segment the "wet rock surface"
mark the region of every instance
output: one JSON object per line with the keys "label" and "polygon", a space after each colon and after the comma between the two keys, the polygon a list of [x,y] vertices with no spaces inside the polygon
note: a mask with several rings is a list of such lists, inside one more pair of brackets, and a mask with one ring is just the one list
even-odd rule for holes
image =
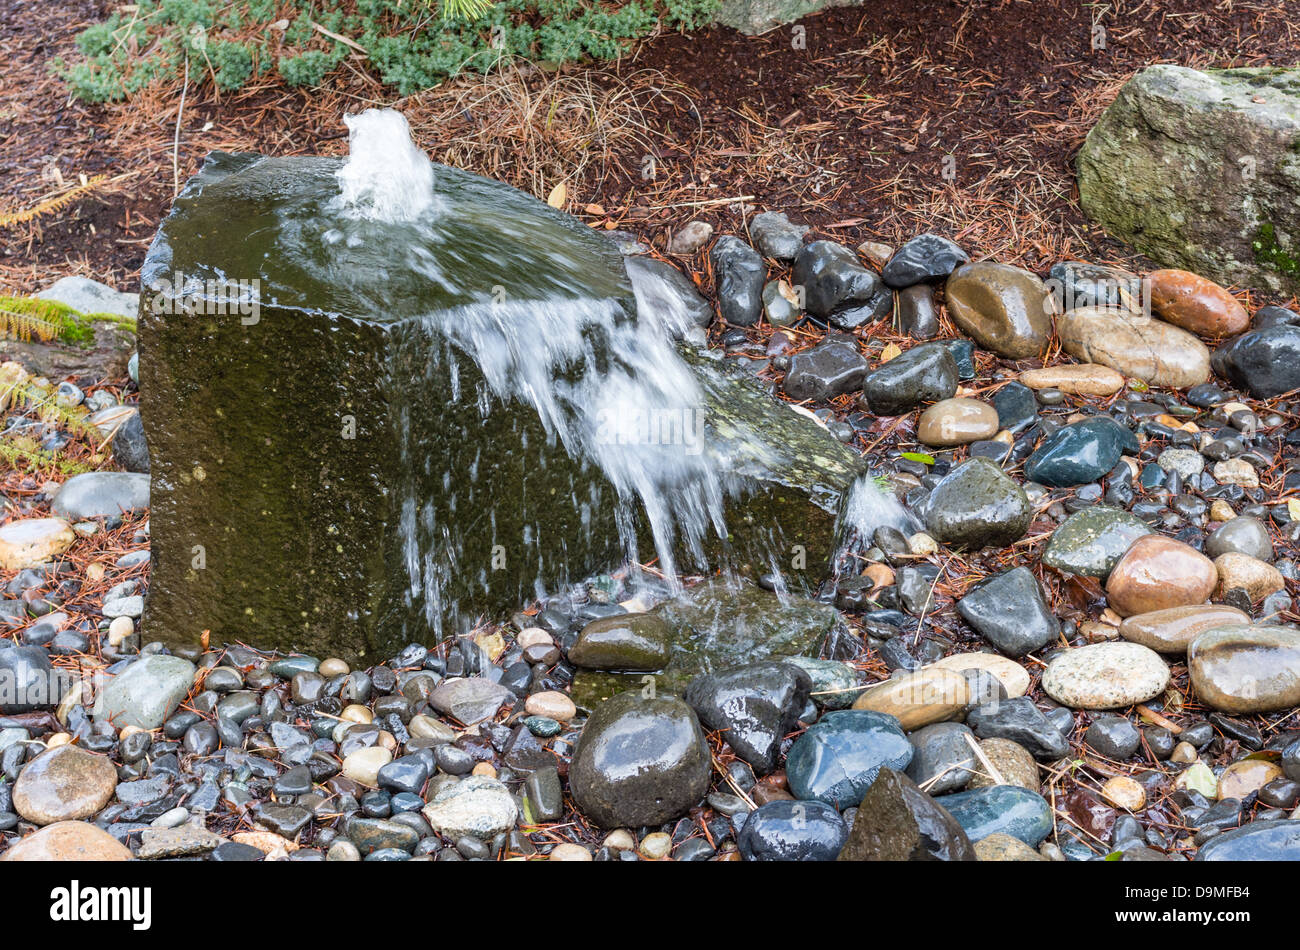
{"label": "wet rock surface", "polygon": [[[1154,320],[1089,311],[1100,303],[1128,307],[1112,268],[1075,267],[1045,348],[1015,359],[988,348],[1043,282],[996,267],[963,291],[965,253],[931,237],[872,257],[769,218],[753,232],[751,254],[737,248],[727,321],[713,320],[715,301],[676,281],[689,329],[723,345],[706,361],[800,403],[828,445],[861,459],[884,492],[843,515],[852,541],[831,564],[778,539],[713,576],[684,573],[680,589],[654,564],[620,564],[478,621],[459,636],[429,637],[366,656],[261,651],[223,642],[164,646],[151,615],[150,510],[139,479],[16,480],[6,527],[62,517],[55,544],[4,561],[0,578],[0,673],[31,686],[0,699],[0,857],[6,860],[86,854],[154,860],[847,860],[881,856],[985,860],[1291,857],[1300,779],[1300,739],[1286,715],[1297,707],[1295,626],[1297,446],[1288,382],[1290,316],[1261,307],[1240,337],[1241,313],[1220,293],[1182,275],[1158,277]],[[135,384],[105,387],[73,379],[89,412],[129,408]],[[979,429],[944,438],[950,400],[982,405]],[[985,322],[966,339],[931,339],[956,322],[948,291]],[[817,298],[805,314],[792,284],[798,262]],[[902,333],[890,330],[885,288],[897,289]],[[81,672],[88,691],[79,697],[51,673]],[[1219,346],[1211,374],[1200,337]],[[34,424],[37,410],[15,405],[9,412]],[[763,312],[746,326],[756,287]],[[728,511],[729,530],[754,527]],[[1082,361],[1058,362],[1055,344]]]}

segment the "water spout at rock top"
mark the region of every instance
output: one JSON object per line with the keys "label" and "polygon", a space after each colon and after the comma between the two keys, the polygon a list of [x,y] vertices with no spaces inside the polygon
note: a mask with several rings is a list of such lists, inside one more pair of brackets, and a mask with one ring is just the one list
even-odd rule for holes
{"label": "water spout at rock top", "polygon": [[344,121],[349,130],[349,156],[347,162],[337,173],[341,189],[337,202],[338,209],[349,215],[381,223],[398,224],[418,221],[436,209],[433,165],[425,153],[414,143],[407,120],[400,112],[387,109],[368,109],[359,114],[345,114]]}

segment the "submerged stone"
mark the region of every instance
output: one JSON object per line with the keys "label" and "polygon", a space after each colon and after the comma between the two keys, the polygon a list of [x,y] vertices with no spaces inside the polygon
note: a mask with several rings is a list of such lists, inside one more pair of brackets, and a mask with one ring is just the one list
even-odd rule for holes
{"label": "submerged stone", "polygon": [[[784,601],[777,594],[747,585],[737,585],[716,578],[689,589],[680,596],[659,606],[650,614],[666,626],[668,659],[653,677],[657,691],[681,694],[693,676],[774,657],[814,655],[840,622],[838,613],[832,606],[797,596],[787,596]],[[646,677],[641,673],[581,672],[573,680],[574,701],[589,708],[620,691],[644,688]]]}
{"label": "submerged stone", "polygon": [[[344,216],[333,209],[341,162],[322,158],[281,159],[216,153],[176,201],[142,269],[141,352],[142,415],[151,455],[153,566],[145,624],[172,645],[192,644],[208,629],[213,643],[238,639],[254,646],[357,659],[467,629],[479,615],[505,612],[534,594],[606,568],[626,555],[630,521],[643,549],[710,563],[721,548],[702,512],[684,532],[674,513],[706,507],[703,498],[724,495],[730,546],[738,560],[766,559],[772,542],[804,545],[811,565],[829,557],[841,496],[864,469],[854,452],[719,362],[683,351],[683,368],[668,337],[636,317],[636,294],[617,249],[586,226],[505,185],[442,166],[434,169],[436,207],[425,222],[391,224]],[[700,400],[669,419],[648,418],[628,437],[595,431],[605,420],[587,418],[579,440],[573,413],[594,412],[592,393],[636,381],[671,392],[698,385]],[[638,501],[626,454],[645,450],[657,459],[658,492],[679,489],[670,473],[720,471],[725,492],[678,493],[657,508],[659,536]],[[260,283],[213,297],[211,287],[228,276]],[[441,237],[431,245],[425,223]]]}

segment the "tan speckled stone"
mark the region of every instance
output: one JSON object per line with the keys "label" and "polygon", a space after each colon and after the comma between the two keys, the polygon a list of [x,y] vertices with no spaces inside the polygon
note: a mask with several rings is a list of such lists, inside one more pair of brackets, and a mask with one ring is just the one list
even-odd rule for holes
{"label": "tan speckled stone", "polygon": [[1049,664],[1041,680],[1044,691],[1059,703],[1075,709],[1111,709],[1147,701],[1163,692],[1171,678],[1169,668],[1156,652],[1136,643],[1115,642],[1089,645],[1070,650],[1056,656]]}

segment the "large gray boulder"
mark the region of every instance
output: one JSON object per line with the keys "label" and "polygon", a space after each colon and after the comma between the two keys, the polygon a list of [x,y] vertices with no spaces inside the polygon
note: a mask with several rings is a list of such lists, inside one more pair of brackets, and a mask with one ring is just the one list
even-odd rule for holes
{"label": "large gray boulder", "polygon": [[[147,293],[141,316],[141,410],[151,458],[153,570],[144,621],[150,637],[191,644],[207,629],[212,639],[354,659],[464,631],[483,615],[502,614],[536,595],[613,565],[623,557],[629,520],[644,553],[653,550],[642,512],[618,515],[631,490],[545,428],[535,405],[492,386],[540,366],[546,339],[574,331],[568,316],[617,310],[619,323],[582,325],[592,363],[601,361],[607,337],[635,318],[634,292],[617,249],[586,226],[502,184],[441,166],[436,170],[445,242],[428,249],[410,237],[362,227],[356,242],[334,241],[325,205],[337,190],[337,160],[215,155],[180,196],[141,269]],[[727,540],[734,559],[767,571],[773,556],[808,564],[809,582],[829,562],[841,498],[864,469],[858,457],[821,428],[774,400],[753,377],[703,354],[690,354],[703,405],[685,443],[650,433],[665,458],[686,467],[705,456],[725,468]],[[193,313],[180,306],[178,273],[205,282],[220,276],[259,281],[257,313],[215,307],[195,296]],[[568,389],[586,357],[576,357],[553,382],[560,416],[580,409],[584,391]],[[445,276],[434,282],[416,270],[431,257]],[[612,436],[594,448],[618,461],[620,444]],[[710,564],[724,542],[700,538]],[[685,510],[691,499],[671,497],[675,511]],[[487,377],[475,349],[493,360]]]}
{"label": "large gray boulder", "polygon": [[824,9],[861,3],[861,0],[722,0],[717,15],[718,22],[749,35],[761,34],[783,24],[787,24]]}
{"label": "large gray boulder", "polygon": [[1264,68],[1200,71],[1169,64],[1147,68],[1125,85],[1086,140],[1077,160],[1081,206],[1108,231],[1163,265],[1187,269],[1220,282],[1290,293],[1300,292],[1300,69]]}

